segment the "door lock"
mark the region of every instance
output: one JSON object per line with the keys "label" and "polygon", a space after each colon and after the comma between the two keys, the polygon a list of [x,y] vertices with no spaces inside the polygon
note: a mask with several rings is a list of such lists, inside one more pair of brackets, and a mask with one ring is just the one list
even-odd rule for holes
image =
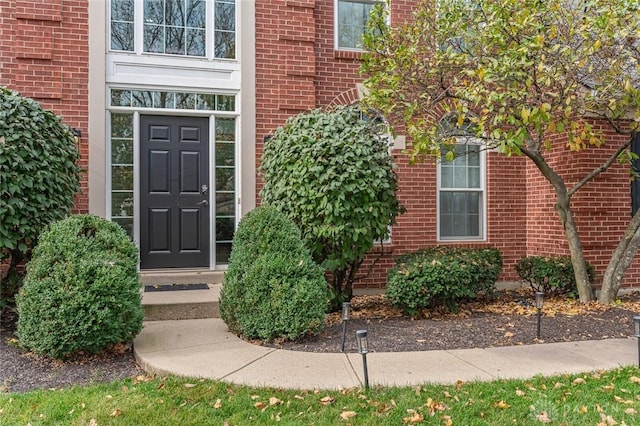
{"label": "door lock", "polygon": [[204,195],[208,195],[208,185],[204,184],[201,187],[201,194]]}

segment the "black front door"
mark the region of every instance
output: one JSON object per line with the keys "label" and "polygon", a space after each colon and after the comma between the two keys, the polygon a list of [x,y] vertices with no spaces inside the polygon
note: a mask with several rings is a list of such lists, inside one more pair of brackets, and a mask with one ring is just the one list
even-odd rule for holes
{"label": "black front door", "polygon": [[209,118],[150,116],[141,116],[140,121],[141,144],[140,157],[140,230],[141,268],[196,267],[204,267],[209,266],[209,152]]}

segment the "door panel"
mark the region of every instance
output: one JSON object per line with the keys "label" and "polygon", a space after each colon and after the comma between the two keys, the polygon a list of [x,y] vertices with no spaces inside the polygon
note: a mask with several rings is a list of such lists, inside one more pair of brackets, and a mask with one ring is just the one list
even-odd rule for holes
{"label": "door panel", "polygon": [[149,116],[140,116],[141,145],[140,176],[141,268],[198,267],[209,267],[209,196],[208,192],[209,172],[209,122],[208,118]]}

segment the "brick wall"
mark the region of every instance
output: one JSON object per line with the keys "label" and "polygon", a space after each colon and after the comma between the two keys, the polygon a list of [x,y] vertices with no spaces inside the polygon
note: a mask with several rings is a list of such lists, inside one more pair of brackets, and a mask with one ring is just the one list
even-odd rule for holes
{"label": "brick wall", "polygon": [[88,2],[80,0],[3,0],[0,4],[0,84],[38,101],[44,108],[52,110],[63,118],[64,122],[70,126],[81,130],[82,136],[79,141],[81,159],[79,164],[83,172],[81,191],[76,198],[75,212],[88,212],[87,170],[88,164]]}
{"label": "brick wall", "polygon": [[[610,169],[580,189],[574,196],[571,204],[578,231],[580,235],[586,259],[594,265],[597,274],[595,286],[600,286],[603,273],[611,256],[630,220],[631,206],[629,172],[627,166],[615,163]],[[555,208],[555,194],[551,186],[532,163],[527,163],[527,251],[529,255],[569,255],[568,246]],[[558,135],[552,139],[553,150],[546,154],[547,161],[565,180],[568,188],[572,187],[590,171],[601,165],[628,137],[614,133],[604,122],[593,122],[594,126],[604,132],[607,143],[599,148],[592,148],[578,153],[568,151],[564,148],[567,141],[566,135]],[[624,284],[628,286],[640,286],[640,263],[636,260],[625,276]]]}
{"label": "brick wall", "polygon": [[[312,108],[354,101],[355,85],[363,79],[359,74],[360,53],[334,50],[334,0],[276,0],[257,2],[256,58],[257,64],[257,164],[261,155],[263,138],[285,122],[286,118]],[[537,254],[567,254],[564,235],[554,208],[555,197],[548,184],[530,161],[523,157],[508,157],[495,153],[487,153],[487,237],[485,242],[463,245],[476,247],[495,246],[502,252],[504,260],[502,280],[517,280],[514,265],[522,256]],[[393,257],[423,247],[437,244],[436,215],[436,166],[433,160],[410,166],[407,155],[395,149],[393,155],[398,166],[399,198],[407,210],[393,227],[392,242],[375,248],[362,265],[361,274],[369,273],[358,281],[358,287],[385,287],[386,272],[393,264]],[[576,219],[582,233],[586,257],[597,267],[600,275],[629,217],[629,190],[628,177],[623,167],[618,167],[582,190],[575,198]],[[579,154],[554,153],[550,160],[573,182],[597,162],[601,155],[597,150]],[[400,22],[410,15],[415,0],[393,0],[391,24]],[[632,284],[639,271],[637,264],[627,275],[626,284]],[[262,184],[258,176],[258,188]]]}

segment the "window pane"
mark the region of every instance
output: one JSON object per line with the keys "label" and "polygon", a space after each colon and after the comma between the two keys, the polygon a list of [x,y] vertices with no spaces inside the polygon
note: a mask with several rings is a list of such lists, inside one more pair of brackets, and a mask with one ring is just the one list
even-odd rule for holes
{"label": "window pane", "polygon": [[441,191],[440,196],[440,206],[439,210],[440,228],[440,238],[463,238],[465,237],[476,238],[481,237],[481,192],[453,192]]}
{"label": "window pane", "polygon": [[133,217],[133,192],[130,191],[126,192],[112,192],[112,217]]}
{"label": "window pane", "polygon": [[228,143],[216,143],[215,148],[215,162],[216,166],[234,166],[235,162],[234,154],[235,152],[235,145]]}
{"label": "window pane", "polygon": [[223,119],[225,118],[217,118],[216,121],[216,133],[215,135],[216,141],[222,141],[235,142],[235,119],[233,118]]}
{"label": "window pane", "polygon": [[134,51],[134,23],[118,22],[111,22],[111,50]]}
{"label": "window pane", "polygon": [[233,32],[215,31],[215,57],[218,58],[235,59],[235,33]]}
{"label": "window pane", "polygon": [[112,190],[133,190],[133,166],[112,166]]}
{"label": "window pane", "polygon": [[117,138],[133,138],[133,114],[121,114],[111,113],[111,133],[112,137]]}
{"label": "window pane", "polygon": [[369,16],[374,4],[370,3],[362,3],[347,1],[339,1],[338,6],[338,47],[343,48],[361,48],[361,40],[364,33]]}
{"label": "window pane", "polygon": [[451,167],[447,164],[442,164],[441,167],[441,179],[440,184],[441,188],[453,188],[453,167]]}
{"label": "window pane", "polygon": [[152,53],[164,53],[164,46],[165,30],[164,26],[154,25],[150,25],[144,24],[144,51]]}
{"label": "window pane", "polygon": [[235,184],[234,180],[235,170],[234,168],[216,168],[216,191],[235,191]]}
{"label": "window pane", "polygon": [[195,109],[196,94],[191,93],[176,93],[176,109]]}
{"label": "window pane", "polygon": [[233,193],[216,193],[216,216],[235,216],[235,205],[234,200],[235,198]]}
{"label": "window pane", "polygon": [[153,101],[155,92],[149,91],[132,91],[132,105],[135,107],[153,107],[154,102]]}
{"label": "window pane", "polygon": [[175,108],[175,93],[171,92],[154,92],[153,102],[154,108],[167,108],[171,109]]}
{"label": "window pane", "polygon": [[216,95],[206,94],[198,94],[196,101],[196,109],[201,110],[215,110],[215,105]]}
{"label": "window pane", "polygon": [[216,110],[223,111],[234,111],[235,109],[235,97],[233,96],[217,95],[217,99]]}
{"label": "window pane", "polygon": [[220,1],[216,1],[215,6],[215,26],[216,30],[235,31],[235,5],[232,3],[228,3]]}
{"label": "window pane", "polygon": [[112,164],[133,164],[133,139],[112,139],[111,147]]}
{"label": "window pane", "polygon": [[164,24],[171,26],[178,26],[182,27],[185,25],[185,21],[184,0],[166,0],[165,9],[165,17]]}
{"label": "window pane", "polygon": [[231,252],[232,242],[226,243],[216,243],[216,264],[218,265],[223,264],[227,264]]}
{"label": "window pane", "polygon": [[144,5],[144,20],[145,24],[161,24],[161,25],[165,23],[164,16],[164,0],[145,0]]}
{"label": "window pane", "polygon": [[172,54],[185,54],[185,27],[167,27],[166,32],[166,42],[165,53]]}
{"label": "window pane", "polygon": [[111,0],[111,21],[125,21],[134,22],[134,0]]}
{"label": "window pane", "polygon": [[189,56],[206,56],[206,32],[203,30],[191,29],[187,29],[186,32],[187,36],[186,45],[186,54]]}
{"label": "window pane", "polygon": [[206,0],[187,0],[187,8],[188,9],[186,26],[194,28],[205,28],[206,24]]}
{"label": "window pane", "polygon": [[216,241],[232,241],[233,237],[235,225],[235,218],[216,218]]}

